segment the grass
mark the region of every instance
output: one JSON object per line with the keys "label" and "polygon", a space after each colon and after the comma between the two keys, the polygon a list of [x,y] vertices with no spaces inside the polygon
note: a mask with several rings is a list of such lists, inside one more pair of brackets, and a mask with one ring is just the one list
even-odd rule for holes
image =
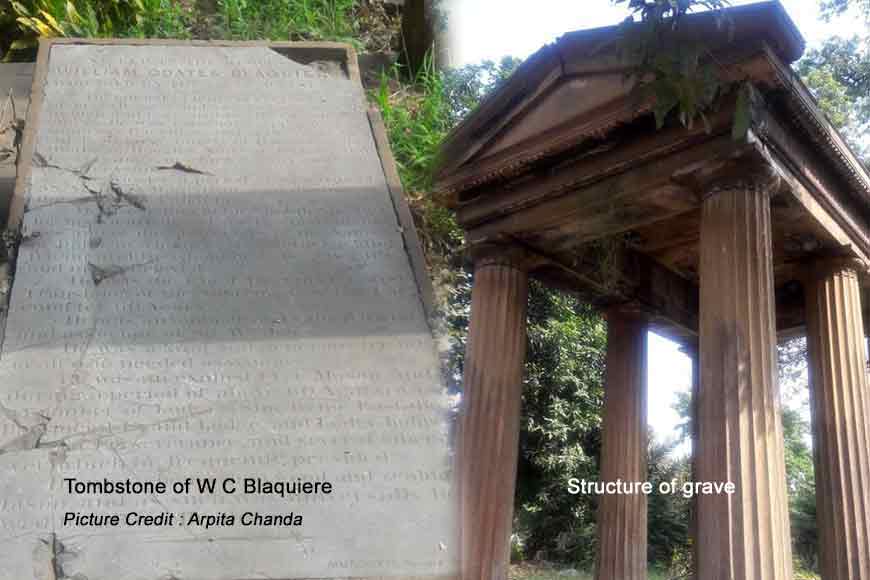
{"label": "grass", "polygon": [[430,57],[415,78],[410,83],[404,80],[398,68],[382,77],[380,87],[371,96],[376,105],[380,108],[405,191],[417,221],[418,230],[423,238],[424,248],[428,260],[438,256],[448,255],[452,249],[462,245],[462,234],[450,212],[434,202],[428,192],[432,190],[433,170],[441,144],[452,125],[450,104],[444,89],[444,73],[436,70]]}
{"label": "grass", "polygon": [[[580,575],[566,575],[563,571],[567,568],[555,568],[543,565],[523,564],[511,566],[510,576],[510,580],[594,580],[594,574],[587,571],[578,571]],[[649,580],[671,580],[670,576],[654,570],[649,570]]]}
{"label": "grass", "polygon": [[[587,571],[579,571],[579,575],[571,576],[560,574],[565,568],[555,568],[545,565],[539,565],[525,563],[517,565],[511,565],[509,580],[594,580],[594,574]],[[796,569],[794,578],[797,580],[820,580],[817,575]],[[649,580],[674,580],[668,574],[653,570],[649,570]]]}
{"label": "grass", "polygon": [[218,0],[218,23],[227,33],[230,38],[246,40],[255,39],[328,40],[350,42],[354,42],[355,32],[353,14],[357,0]]}
{"label": "grass", "polygon": [[389,50],[397,38],[399,22],[386,13],[381,0],[111,0],[23,0],[10,4],[8,0],[0,0],[0,55],[6,60],[31,60],[35,54],[36,38],[48,36],[181,38],[212,38],[246,40],[298,40],[347,42],[360,49]]}
{"label": "grass", "polygon": [[191,23],[195,17],[194,10],[190,7],[176,0],[140,0],[141,11],[136,16],[136,24],[127,32],[131,36],[146,38],[191,38]]}

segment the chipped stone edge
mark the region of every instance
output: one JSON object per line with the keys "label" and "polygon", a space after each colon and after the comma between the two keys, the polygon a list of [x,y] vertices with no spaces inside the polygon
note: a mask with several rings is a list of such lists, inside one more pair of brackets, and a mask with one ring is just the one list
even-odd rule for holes
{"label": "chipped stone edge", "polygon": [[396,163],[390,148],[385,126],[380,113],[375,107],[369,105],[368,112],[368,118],[393,208],[395,212],[401,231],[406,253],[408,254],[426,315],[431,325],[433,320],[437,315],[432,284],[427,273],[421,245],[409,206],[403,190]]}
{"label": "chipped stone edge", "polygon": [[[445,314],[436,301],[432,280],[429,277],[422,248],[408,201],[405,196],[397,166],[390,147],[385,125],[379,110],[369,104],[368,119],[386,182],[388,192],[401,234],[405,252],[409,260],[418,291],[419,299],[426,316],[428,329],[433,342],[432,347],[437,358],[443,393],[449,397],[455,382],[450,371],[450,360],[453,343],[447,329],[447,322]],[[455,456],[458,432],[458,399],[450,397],[444,418],[447,431],[450,462],[450,468],[453,474],[451,485],[455,491],[457,485],[456,476]],[[458,502],[453,501],[453,506],[458,523]],[[458,572],[456,576],[445,576],[444,579],[459,580]]]}

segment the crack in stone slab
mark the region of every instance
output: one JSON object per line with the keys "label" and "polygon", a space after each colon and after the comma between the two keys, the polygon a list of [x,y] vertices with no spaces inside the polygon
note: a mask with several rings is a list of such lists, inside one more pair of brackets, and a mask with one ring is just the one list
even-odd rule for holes
{"label": "crack in stone slab", "polygon": [[88,580],[87,576],[79,573],[69,577],[64,570],[64,563],[75,557],[76,553],[68,550],[58,538],[55,533],[50,533],[47,538],[40,538],[33,550],[32,559],[34,576],[35,580]]}
{"label": "crack in stone slab", "polygon": [[0,404],[0,413],[24,432],[22,434],[0,445],[0,455],[49,447],[53,447],[56,445],[43,445],[41,441],[45,434],[51,417],[37,413],[21,413]]}
{"label": "crack in stone slab", "polygon": [[187,173],[212,176],[214,174],[196,169],[177,161],[173,165],[169,166],[157,166],[156,169],[162,171],[169,170],[173,170]]}
{"label": "crack in stone slab", "polygon": [[89,262],[88,265],[92,280],[95,286],[99,286],[105,280],[124,274],[126,270],[124,267],[114,265],[106,267],[101,267]]}
{"label": "crack in stone slab", "polygon": [[109,279],[126,274],[128,272],[137,268],[153,264],[157,260],[156,258],[145,262],[126,266],[110,265],[104,267],[88,262],[88,266],[90,271],[92,280],[95,286],[99,286],[103,282]]}
{"label": "crack in stone slab", "polygon": [[124,191],[118,183],[114,181],[110,181],[110,188],[119,202],[125,202],[129,205],[143,211],[147,209],[143,201],[139,197]]}
{"label": "crack in stone slab", "polygon": [[0,446],[0,455],[4,455],[18,452],[35,450],[40,448],[40,442],[46,431],[46,424],[40,424],[29,429],[23,434]]}
{"label": "crack in stone slab", "polygon": [[109,438],[122,436],[138,432],[144,435],[151,428],[178,423],[183,421],[210,414],[214,412],[213,407],[185,413],[181,415],[148,423],[124,423],[124,428],[117,430],[111,425],[69,434],[63,437],[42,443],[40,448],[60,448],[65,454],[65,450],[74,450],[80,448],[86,442],[98,442]]}
{"label": "crack in stone slab", "polygon": [[75,198],[67,200],[59,200],[29,208],[25,211],[29,212],[61,204],[77,204],[95,202],[99,210],[98,223],[102,223],[103,218],[115,215],[121,207],[129,206],[144,211],[147,207],[141,198],[126,191],[122,187],[117,181],[110,179],[108,183],[108,187],[114,197],[107,196],[104,192],[106,188],[105,184],[98,187],[90,184],[98,180],[88,174],[99,158],[94,157],[77,169],[71,169],[51,163],[39,152],[35,152],[33,156],[34,166],[39,167],[56,169],[76,176],[82,186],[90,195],[86,197]]}
{"label": "crack in stone slab", "polygon": [[51,163],[40,153],[37,150],[33,155],[33,162],[36,167],[52,168],[71,173],[85,179],[93,179],[88,176],[88,173],[98,159],[96,157],[83,164],[83,166],[77,169],[70,169]]}
{"label": "crack in stone slab", "polygon": [[93,200],[97,205],[99,211],[97,222],[102,223],[104,218],[114,216],[122,208],[126,206],[133,207],[142,211],[146,210],[145,204],[139,197],[124,191],[119,183],[113,180],[109,180],[108,186],[114,197],[111,198],[103,193],[105,186],[98,189],[90,187],[87,183],[83,182],[83,186],[92,194]]}

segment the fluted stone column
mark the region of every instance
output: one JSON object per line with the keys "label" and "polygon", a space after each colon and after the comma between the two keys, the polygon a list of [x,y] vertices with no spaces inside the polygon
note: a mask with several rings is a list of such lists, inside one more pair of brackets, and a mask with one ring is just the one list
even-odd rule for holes
{"label": "fluted stone column", "polygon": [[732,495],[705,495],[698,498],[698,579],[703,580],[792,580],[792,568],[782,431],[779,417],[770,204],[763,181],[730,184],[710,192],[702,204],[700,280],[701,292],[700,335],[699,442],[696,463],[698,479],[703,482],[734,482],[737,491]]}
{"label": "fluted stone column", "polygon": [[823,580],[870,580],[870,395],[866,373],[866,359],[857,264],[829,261],[815,264],[806,282],[807,332],[810,361],[811,395],[813,422],[817,513],[820,544],[820,566]]}
{"label": "fluted stone column", "polygon": [[526,344],[526,316],[528,292],[528,278],[522,253],[511,248],[490,248],[479,249],[474,255],[475,264],[469,337],[466,351],[464,389],[458,436],[458,465],[461,521],[460,550],[462,580],[506,580],[509,566],[509,550],[518,454],[522,383]]}
{"label": "fluted stone column", "polygon": [[[602,435],[601,482],[645,482],[647,477],[647,322],[640,314],[613,307],[607,313],[608,337]],[[647,580],[647,497],[642,494],[629,495],[602,495],[599,500],[598,526],[599,548],[597,574],[598,580]]]}

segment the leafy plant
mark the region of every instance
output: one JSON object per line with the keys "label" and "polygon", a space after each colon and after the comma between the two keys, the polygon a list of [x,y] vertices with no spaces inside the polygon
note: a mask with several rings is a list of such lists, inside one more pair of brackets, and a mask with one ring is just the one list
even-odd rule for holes
{"label": "leafy plant", "polygon": [[823,17],[829,20],[834,17],[842,15],[853,7],[866,16],[870,22],[870,0],[822,0],[820,4]]}
{"label": "leafy plant", "polygon": [[203,38],[336,41],[348,42],[359,47],[373,45],[387,49],[398,32],[398,19],[386,13],[382,6],[371,0],[215,0],[212,5],[192,0],[0,0],[0,49],[6,60],[29,60],[33,58],[38,38],[70,36],[89,37]]}
{"label": "leafy plant", "polygon": [[[664,494],[655,492],[648,496],[648,561],[652,564],[661,565],[671,578],[691,577],[692,556],[689,535],[690,514],[692,502],[679,493]],[[650,439],[648,459],[648,480],[657,491],[664,482],[678,481],[678,490],[684,482],[691,481],[691,460],[687,457],[671,457],[678,444],[678,440],[665,442],[657,441],[650,432]]]}
{"label": "leafy plant", "polygon": [[471,64],[445,73],[443,82],[446,99],[448,100],[452,124],[457,124],[478,105],[483,98],[501,84],[514,72],[522,60],[510,56],[506,56],[497,62],[487,60],[477,64]]}
{"label": "leafy plant", "polygon": [[635,64],[632,75],[644,80],[640,89],[655,99],[654,110],[657,126],[661,128],[670,114],[676,113],[683,126],[691,127],[698,117],[707,125],[705,112],[711,108],[724,87],[706,44],[684,33],[683,20],[687,14],[699,8],[717,11],[718,26],[726,27],[727,21],[720,11],[730,5],[729,0],[614,0],[614,4],[625,4],[637,20],[629,18],[621,26],[622,48],[626,57]]}
{"label": "leafy plant", "polygon": [[16,57],[32,58],[39,37],[103,37],[126,36],[154,12],[155,4],[175,4],[174,2],[154,0],[0,0],[0,7],[6,16],[0,23],[3,28],[4,41],[0,42],[5,54],[5,61]]}
{"label": "leafy plant", "polygon": [[433,200],[429,194],[433,186],[433,171],[441,143],[451,128],[455,118],[445,89],[450,73],[443,73],[435,67],[431,56],[426,57],[424,64],[410,84],[404,81],[402,72],[398,66],[382,75],[379,88],[371,96],[381,110],[402,180],[416,218],[432,273],[436,278],[449,276],[440,281],[447,285],[457,281],[449,273],[461,268],[461,257],[457,253],[463,245],[462,233],[451,213]]}
{"label": "leafy plant", "polygon": [[810,50],[798,66],[798,71],[815,96],[821,109],[825,112],[832,124],[841,130],[854,149],[870,162],[870,145],[867,141],[867,135],[870,130],[870,29],[866,35],[849,38],[834,37],[827,40],[821,48]]}
{"label": "leafy plant", "polygon": [[517,530],[522,534],[528,558],[542,554],[549,559],[586,567],[593,565],[597,547],[596,527],[597,497],[566,494],[569,479],[574,478],[596,481],[599,475],[600,434],[606,330],[605,322],[594,309],[569,296],[533,282],[530,293],[528,316],[528,351],[524,385],[521,442],[517,487]]}
{"label": "leafy plant", "polygon": [[18,1],[13,1],[12,5],[18,15],[18,21],[40,36],[71,36],[75,35],[92,37],[112,35],[129,27],[135,20],[136,16],[141,10],[141,2],[137,0],[80,0],[76,2],[69,0],[39,0],[30,6]]}

